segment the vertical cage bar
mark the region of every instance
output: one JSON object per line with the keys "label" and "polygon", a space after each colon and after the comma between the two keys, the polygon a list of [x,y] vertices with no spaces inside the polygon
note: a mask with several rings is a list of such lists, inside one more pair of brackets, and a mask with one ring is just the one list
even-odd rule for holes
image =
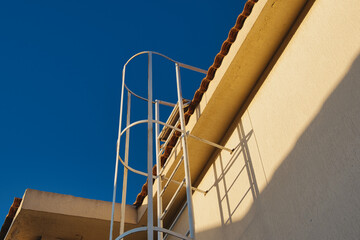
{"label": "vertical cage bar", "polygon": [[120,111],[119,121],[118,136],[116,150],[116,159],[114,179],[114,186],[113,191],[112,208],[111,218],[110,229],[110,234],[109,239],[112,240],[113,236],[114,213],[115,209],[116,194],[117,184],[118,167],[119,161],[118,159],[120,147],[120,138],[122,123],[123,103],[124,94],[125,82],[125,73],[126,69],[124,66],[122,73],[122,87],[121,92]]}
{"label": "vertical cage bar", "polygon": [[[124,233],[125,219],[125,215],[126,199],[127,191],[128,169],[124,167],[123,180],[122,199],[121,212],[120,225],[120,235]],[[126,131],[125,150],[125,164],[128,165],[129,153],[129,144],[130,132],[130,128]],[[130,124],[131,104],[131,94],[128,90],[127,103],[127,115],[126,126],[127,128]]]}
{"label": "vertical cage bar", "polygon": [[[182,143],[183,147],[184,165],[185,176],[186,190],[188,209],[189,220],[190,238],[194,238],[195,234],[194,221],[193,207],[192,196],[191,182],[190,169],[188,155],[188,150],[186,134],[182,133],[181,138]],[[179,109],[179,117],[181,125],[181,130],[186,131],[185,125],[185,121],[183,109],[183,103],[181,85],[180,68],[178,63],[175,63],[176,71],[177,90]]]}
{"label": "vertical cage bar", "polygon": [[[157,175],[157,226],[161,228],[163,227],[163,222],[160,216],[161,216],[162,210],[162,198],[160,192],[161,194],[162,188],[162,179],[160,174],[161,168],[161,162],[159,161],[160,155],[159,157],[160,145],[160,141],[158,138],[160,132],[159,127],[159,123],[155,123],[156,149],[156,161],[157,169],[156,167]],[[160,112],[159,106],[159,102],[157,99],[155,102],[155,118],[158,122],[160,120],[159,117],[159,110]],[[158,240],[162,240],[163,238],[163,233],[160,231],[158,231]]]}
{"label": "vertical cage bar", "polygon": [[148,164],[147,162],[148,174],[148,201],[147,222],[148,220],[147,227],[147,240],[153,240],[153,184],[153,176],[152,172],[153,164],[153,117],[152,94],[152,52],[149,52],[148,55],[148,133],[147,131],[148,137],[148,151],[147,158]]}

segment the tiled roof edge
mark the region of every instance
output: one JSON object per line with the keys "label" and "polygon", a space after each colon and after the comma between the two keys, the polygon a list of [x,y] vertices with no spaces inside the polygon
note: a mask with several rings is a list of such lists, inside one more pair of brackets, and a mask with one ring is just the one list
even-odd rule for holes
{"label": "tiled roof edge", "polygon": [[7,233],[12,223],[18,209],[22,200],[21,198],[14,198],[14,200],[9,210],[9,212],[5,219],[5,220],[0,231],[0,240],[4,240]]}
{"label": "tiled roof edge", "polygon": [[[187,124],[191,116],[200,102],[204,94],[207,90],[210,83],[214,78],[215,74],[217,70],[221,65],[224,58],[228,53],[232,44],[233,44],[237,37],[238,33],[242,28],[247,18],[251,13],[254,6],[258,0],[248,0],[245,4],[242,13],[238,17],[236,21],[235,26],[231,28],[229,32],[228,37],[223,43],[220,52],[216,56],[213,64],[209,68],[206,76],[201,82],[200,87],[196,91],[187,111],[184,113],[186,124]],[[175,132],[172,136],[169,142],[166,147],[164,152],[161,156],[161,165],[163,166],[170,154],[177,141],[181,134],[180,132]],[[136,201],[132,204],[136,207],[140,207],[144,199],[147,195],[147,191],[148,181],[142,187],[141,192],[137,196]],[[156,164],[153,169],[153,174],[156,175]],[[176,126],[179,128],[181,126]]]}

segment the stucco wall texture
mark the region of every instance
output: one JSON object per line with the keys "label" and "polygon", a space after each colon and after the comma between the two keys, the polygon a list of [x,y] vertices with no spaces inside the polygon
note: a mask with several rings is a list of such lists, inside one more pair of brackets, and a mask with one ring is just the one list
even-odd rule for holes
{"label": "stucco wall texture", "polygon": [[[229,148],[238,146],[233,154],[221,152],[209,160],[210,164],[198,187],[202,189],[210,189],[207,195],[195,192],[193,196],[196,234],[196,240],[232,239],[359,239],[360,235],[360,69],[360,5],[358,0],[339,1],[335,0],[316,0],[311,6],[284,44],[277,58],[273,59],[266,74],[264,82],[246,109],[230,129],[226,143]],[[186,224],[179,222],[177,230]]]}

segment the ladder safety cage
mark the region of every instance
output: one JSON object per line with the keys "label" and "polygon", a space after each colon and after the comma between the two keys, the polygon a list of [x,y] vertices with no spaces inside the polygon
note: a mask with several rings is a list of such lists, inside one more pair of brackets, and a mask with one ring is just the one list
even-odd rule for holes
{"label": "ladder safety cage", "polygon": [[[119,240],[131,234],[142,231],[147,231],[147,239],[152,240],[154,236],[154,232],[157,232],[157,239],[160,240],[166,239],[170,235],[180,239],[190,240],[194,239],[195,234],[194,223],[194,216],[192,198],[192,191],[194,190],[206,194],[207,192],[191,186],[187,139],[188,136],[213,146],[232,153],[232,150],[217,144],[190,134],[185,128],[184,107],[184,100],[182,96],[180,71],[180,67],[186,68],[206,75],[207,71],[178,62],[160,53],[149,51],[145,51],[136,54],[129,59],[124,65],[122,73],[122,81],[119,124],[118,135],[116,149],[116,158],[111,218],[109,239],[113,240],[114,218],[119,162],[124,166],[121,210],[120,221],[120,235],[114,240]],[[128,170],[140,175],[147,177],[148,186],[147,187],[148,200],[147,219],[147,226],[143,227],[135,228],[125,232],[125,213]],[[152,61],[153,54],[160,56],[174,63],[176,72],[177,102],[176,104],[160,100],[153,100]],[[135,169],[129,166],[129,153],[130,131],[131,127],[147,122],[147,173]],[[126,67],[131,60],[140,55],[148,54],[148,94],[147,98],[139,95],[129,89],[125,83],[125,77]],[[176,131],[181,133],[180,138],[174,147],[178,147],[181,142],[182,151],[182,155],[169,177],[165,177],[163,173],[168,161],[161,168],[160,157],[170,137],[167,138],[163,146],[160,146],[160,124],[167,128],[169,137]],[[163,220],[174,202],[178,194],[185,186],[186,192],[186,202],[171,225],[169,229],[163,228]],[[131,104],[131,97],[134,96],[147,102],[148,110],[148,118],[130,124]],[[174,123],[169,124],[160,121],[160,104],[178,109],[178,120]],[[177,233],[172,230],[180,215],[187,206],[188,212],[188,218],[189,228],[187,232],[183,234]],[[176,183],[178,186],[171,199],[163,211],[162,197],[170,183]],[[153,220],[153,183],[157,178],[157,211],[156,215],[157,222],[155,226]],[[172,179],[182,163],[184,167],[184,178],[180,182]],[[126,125],[122,131],[122,125],[125,90],[127,91],[126,121]],[[120,156],[120,139],[125,133],[125,139],[124,160]],[[156,163],[156,175],[153,175],[153,140],[155,139]],[[153,125],[155,125],[155,138],[153,136]],[[155,105],[155,112],[153,115],[153,105]],[[167,181],[163,187],[163,180]],[[180,124],[180,128],[176,127]]]}

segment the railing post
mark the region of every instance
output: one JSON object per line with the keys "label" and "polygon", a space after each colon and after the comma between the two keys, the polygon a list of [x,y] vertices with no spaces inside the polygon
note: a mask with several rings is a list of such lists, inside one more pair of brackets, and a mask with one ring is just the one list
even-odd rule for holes
{"label": "railing post", "polygon": [[[176,61],[162,54],[156,52],[146,51],[135,54],[124,64],[122,75],[122,82],[119,123],[119,128],[116,151],[116,160],[113,195],[110,231],[110,235],[109,239],[113,240],[114,218],[118,172],[118,165],[120,161],[124,168],[124,175],[120,223],[120,234],[115,240],[119,240],[133,233],[141,231],[147,231],[147,239],[152,240],[157,237],[158,240],[164,240],[164,233],[183,239],[190,240],[195,238],[195,228],[192,197],[192,191],[189,161],[187,141],[187,135],[185,127],[184,109],[181,88],[180,67],[186,68],[198,72],[204,73],[208,72]],[[189,230],[186,236],[174,232],[163,228],[163,222],[161,218],[163,210],[161,192],[166,189],[162,185],[162,170],[159,156],[161,151],[160,148],[160,142],[158,138],[160,130],[160,124],[181,132],[181,142],[183,151],[183,155],[185,174],[185,178],[181,183],[174,180],[167,180],[179,184],[177,191],[178,193],[185,184],[186,190],[189,224]],[[179,115],[181,126],[181,130],[176,127],[161,122],[159,118],[159,108],[160,104],[174,107],[176,105],[170,103],[158,100],[155,101],[155,116],[153,116],[153,90],[152,67],[152,57],[154,53],[175,63],[176,69],[177,93],[178,97]],[[127,180],[128,169],[129,170],[141,175],[147,176],[148,192],[147,227],[142,227],[130,230],[125,233],[125,219]],[[147,152],[147,173],[132,168],[128,165],[129,157],[129,140],[131,127],[146,122],[148,123],[147,131],[147,139],[148,143]],[[134,58],[143,54],[148,54],[148,98],[143,97],[131,91],[125,84],[125,72],[127,64]],[[141,120],[134,123],[130,124],[131,95],[132,95],[148,102],[148,116],[147,120]],[[157,190],[157,216],[158,214],[157,226],[154,226],[154,214],[153,183],[154,179],[158,179]],[[126,128],[122,130],[122,124],[124,101],[124,91],[125,87],[128,91],[127,112]],[[125,152],[125,159],[120,158],[120,142],[121,136],[126,133]],[[153,176],[153,162],[154,132],[153,127],[155,123],[155,135],[156,161],[157,167],[156,176]],[[206,140],[194,137],[199,140],[217,147],[221,147],[214,143],[209,142]],[[165,211],[170,207],[175,198],[173,197]],[[222,147],[224,150],[233,150]],[[157,235],[153,234],[158,231]]]}
{"label": "railing post", "polygon": [[[127,189],[128,169],[124,167],[123,180],[122,199],[120,223],[120,235],[124,233],[125,221],[125,213]],[[130,128],[126,130],[125,150],[125,164],[128,165],[129,153],[129,144],[130,132]],[[127,101],[127,119],[126,126],[127,128],[130,124],[131,103],[131,94],[132,93],[128,92]]]}
{"label": "railing post", "polygon": [[152,172],[153,164],[153,117],[152,110],[153,112],[152,99],[152,52],[149,52],[148,55],[148,133],[147,131],[148,139],[148,147],[147,152],[148,150],[147,158],[148,164],[147,162],[148,174],[148,201],[147,222],[148,220],[147,227],[147,240],[153,240],[153,176]]}
{"label": "railing post", "polygon": [[125,74],[126,66],[124,66],[122,73],[122,86],[121,93],[120,110],[119,123],[118,136],[116,150],[116,161],[114,179],[114,186],[113,191],[112,208],[111,218],[110,229],[110,234],[109,239],[112,240],[113,234],[114,213],[115,209],[116,194],[117,184],[118,167],[119,159],[118,161],[119,156],[120,146],[120,139],[122,123],[123,103],[124,94],[125,84]]}
{"label": "railing post", "polygon": [[[161,168],[161,162],[159,161],[160,143],[158,138],[160,130],[159,129],[159,123],[157,122],[155,125],[156,152],[157,178],[157,215],[158,217],[157,222],[157,226],[160,228],[164,227],[163,226],[163,222],[160,216],[161,216],[162,212],[162,198],[160,192],[161,194],[162,188],[162,179],[160,174]],[[159,115],[159,102],[157,99],[155,102],[155,120],[160,122]],[[158,240],[162,240],[163,238],[163,233],[160,231],[158,231]]]}
{"label": "railing post", "polygon": [[[194,238],[195,234],[193,206],[192,197],[191,181],[190,170],[188,154],[187,138],[185,133],[182,133],[181,138],[182,143],[183,147],[184,165],[185,177],[186,190],[188,209],[189,220],[190,238]],[[182,131],[186,131],[185,118],[184,118],[182,94],[181,85],[180,68],[178,63],[175,63],[176,69],[177,92],[178,97],[179,111],[179,117]]]}

